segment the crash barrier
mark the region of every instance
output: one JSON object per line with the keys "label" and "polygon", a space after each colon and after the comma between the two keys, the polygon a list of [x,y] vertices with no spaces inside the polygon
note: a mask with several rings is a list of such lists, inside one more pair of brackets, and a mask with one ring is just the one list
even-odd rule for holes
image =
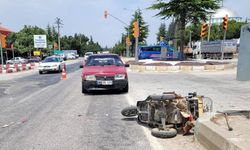
{"label": "crash barrier", "polygon": [[31,63],[29,64],[11,64],[1,65],[0,68],[0,74],[5,73],[10,73],[22,71],[34,69],[36,65],[35,63]]}
{"label": "crash barrier", "polygon": [[140,72],[192,72],[201,72],[218,71],[232,69],[234,69],[236,66],[236,64],[229,64],[217,65],[213,65],[195,66],[153,66],[153,64],[149,66],[143,65],[130,65],[130,67],[131,71]]}

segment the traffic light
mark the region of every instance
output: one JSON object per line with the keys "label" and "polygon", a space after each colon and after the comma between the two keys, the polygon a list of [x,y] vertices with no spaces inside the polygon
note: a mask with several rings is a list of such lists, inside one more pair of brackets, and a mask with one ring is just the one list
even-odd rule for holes
{"label": "traffic light", "polygon": [[106,19],[108,15],[108,13],[106,9],[104,12],[104,18]]}
{"label": "traffic light", "polygon": [[137,33],[137,21],[134,21],[133,24],[133,34],[134,38],[136,38],[138,34]]}
{"label": "traffic light", "polygon": [[223,17],[222,27],[225,32],[228,28],[228,15],[224,16],[226,17]]}
{"label": "traffic light", "polygon": [[2,33],[1,38],[1,44],[2,48],[6,48],[6,35],[3,35]]}
{"label": "traffic light", "polygon": [[201,35],[200,33],[201,38],[203,38],[207,35],[207,31],[208,25],[207,23],[203,23],[201,26]]}

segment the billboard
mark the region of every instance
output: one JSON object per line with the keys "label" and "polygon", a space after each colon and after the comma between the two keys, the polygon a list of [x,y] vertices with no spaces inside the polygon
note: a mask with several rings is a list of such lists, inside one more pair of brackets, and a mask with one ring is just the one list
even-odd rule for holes
{"label": "billboard", "polygon": [[34,35],[34,48],[47,48],[47,44],[46,35]]}

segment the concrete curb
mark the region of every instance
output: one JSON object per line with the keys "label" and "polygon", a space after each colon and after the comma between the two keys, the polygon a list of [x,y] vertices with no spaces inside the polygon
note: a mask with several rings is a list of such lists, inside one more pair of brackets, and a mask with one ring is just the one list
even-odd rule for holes
{"label": "concrete curb", "polygon": [[130,68],[132,72],[202,72],[219,71],[231,69],[233,69],[237,66],[234,64],[225,64],[223,65],[213,65],[195,66],[155,66],[137,65],[130,65]]}
{"label": "concrete curb", "polygon": [[202,117],[198,119],[197,119],[194,130],[196,131],[194,132],[196,140],[207,149],[216,150],[241,150],[246,148],[240,148],[238,144],[237,146],[233,141],[235,139],[235,135],[228,131],[222,128],[218,127],[218,125],[217,125],[211,121],[211,118],[216,114],[214,113],[209,113]]}

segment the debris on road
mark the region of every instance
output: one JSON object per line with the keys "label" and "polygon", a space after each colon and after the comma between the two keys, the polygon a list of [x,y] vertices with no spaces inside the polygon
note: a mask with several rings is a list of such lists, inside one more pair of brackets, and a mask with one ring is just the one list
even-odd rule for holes
{"label": "debris on road", "polygon": [[8,127],[14,124],[14,122],[9,123],[11,124],[6,124],[3,126],[1,127],[4,128]]}
{"label": "debris on road", "polygon": [[4,128],[9,127],[10,126],[6,124],[3,126],[1,127]]}

